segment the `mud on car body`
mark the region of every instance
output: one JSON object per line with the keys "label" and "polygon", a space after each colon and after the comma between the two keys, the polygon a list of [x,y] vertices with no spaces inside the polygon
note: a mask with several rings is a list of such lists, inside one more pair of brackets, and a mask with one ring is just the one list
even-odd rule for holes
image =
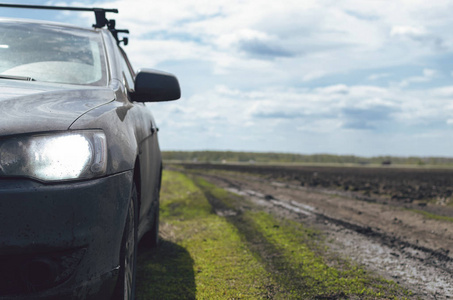
{"label": "mud on car body", "polygon": [[175,100],[181,96],[177,79],[171,74],[148,69],[134,71],[124,51],[119,45],[118,33],[123,31],[115,29],[114,21],[105,19],[106,10],[94,9],[97,21],[93,28],[82,28],[49,22],[8,19],[0,19],[0,299],[119,299],[134,299],[136,253],[138,241],[143,238],[150,245],[157,244],[159,196],[162,165],[155,120],[144,102]]}

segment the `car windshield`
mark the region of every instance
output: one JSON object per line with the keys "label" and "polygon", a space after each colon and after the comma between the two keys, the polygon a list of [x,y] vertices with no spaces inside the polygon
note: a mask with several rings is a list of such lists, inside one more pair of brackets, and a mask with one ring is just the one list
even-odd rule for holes
{"label": "car windshield", "polygon": [[57,25],[3,21],[0,25],[0,77],[15,79],[22,78],[32,80],[60,83],[88,85],[106,85],[106,71],[103,47],[101,35],[97,32],[90,30],[76,29]]}

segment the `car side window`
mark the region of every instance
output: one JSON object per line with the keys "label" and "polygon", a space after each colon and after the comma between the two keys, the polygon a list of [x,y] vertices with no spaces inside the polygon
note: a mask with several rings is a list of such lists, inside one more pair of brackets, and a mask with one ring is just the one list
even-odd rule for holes
{"label": "car side window", "polygon": [[122,49],[120,49],[121,54],[122,54],[120,59],[121,61],[122,72],[124,77],[124,82],[129,93],[130,92],[134,90],[134,81],[135,75],[128,60],[126,55]]}

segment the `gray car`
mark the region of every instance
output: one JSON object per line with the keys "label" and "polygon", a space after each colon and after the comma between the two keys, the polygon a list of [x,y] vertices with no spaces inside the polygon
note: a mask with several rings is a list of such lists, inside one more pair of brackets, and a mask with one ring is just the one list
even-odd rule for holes
{"label": "gray car", "polygon": [[156,124],[150,111],[143,102],[176,100],[181,96],[177,78],[170,74],[148,69],[134,70],[120,44],[114,22],[100,18],[105,22],[91,28],[82,28],[56,23],[8,19],[0,19],[0,299],[133,299],[134,295],[137,244],[140,239],[152,246],[158,244],[159,196],[162,167]]}

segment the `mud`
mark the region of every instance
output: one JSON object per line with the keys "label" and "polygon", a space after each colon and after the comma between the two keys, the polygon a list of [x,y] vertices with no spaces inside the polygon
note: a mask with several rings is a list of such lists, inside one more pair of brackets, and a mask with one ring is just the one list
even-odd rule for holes
{"label": "mud", "polygon": [[[322,230],[326,237],[326,242],[332,251],[357,262],[368,269],[396,282],[406,287],[413,292],[413,299],[453,299],[453,222],[429,219],[411,209],[439,212],[443,215],[451,216],[451,207],[444,204],[436,204],[421,198],[406,201],[390,196],[377,194],[373,197],[368,196],[359,191],[347,191],[330,186],[308,186],[300,184],[300,180],[291,175],[285,174],[285,168],[277,174],[262,173],[262,169],[254,173],[248,168],[247,173],[216,171],[205,171],[197,166],[195,172],[212,182],[232,192],[245,196],[263,209],[287,218],[291,218]],[[407,174],[411,179],[398,178],[399,182],[413,182],[410,184],[421,184],[412,179],[422,175],[412,176],[411,172],[393,170],[390,172],[401,176]],[[437,182],[436,191],[448,191],[450,187],[442,186],[450,181],[439,177],[432,180]],[[423,200],[426,205],[420,205],[414,200]],[[245,205],[242,209],[251,209]],[[193,166],[186,169],[194,170]],[[365,175],[359,173],[358,177]]]}
{"label": "mud", "polygon": [[[268,180],[282,180],[291,182],[297,185],[309,188],[327,188],[342,191],[349,191],[364,199],[382,198],[393,202],[402,204],[413,203],[424,208],[429,202],[444,206],[452,203],[453,187],[453,169],[396,168],[390,167],[373,168],[369,167],[339,167],[295,166],[291,167],[269,166],[241,165],[203,164],[185,164],[185,168],[192,169],[226,170],[244,173],[257,174]],[[453,217],[453,209],[447,212]]]}

